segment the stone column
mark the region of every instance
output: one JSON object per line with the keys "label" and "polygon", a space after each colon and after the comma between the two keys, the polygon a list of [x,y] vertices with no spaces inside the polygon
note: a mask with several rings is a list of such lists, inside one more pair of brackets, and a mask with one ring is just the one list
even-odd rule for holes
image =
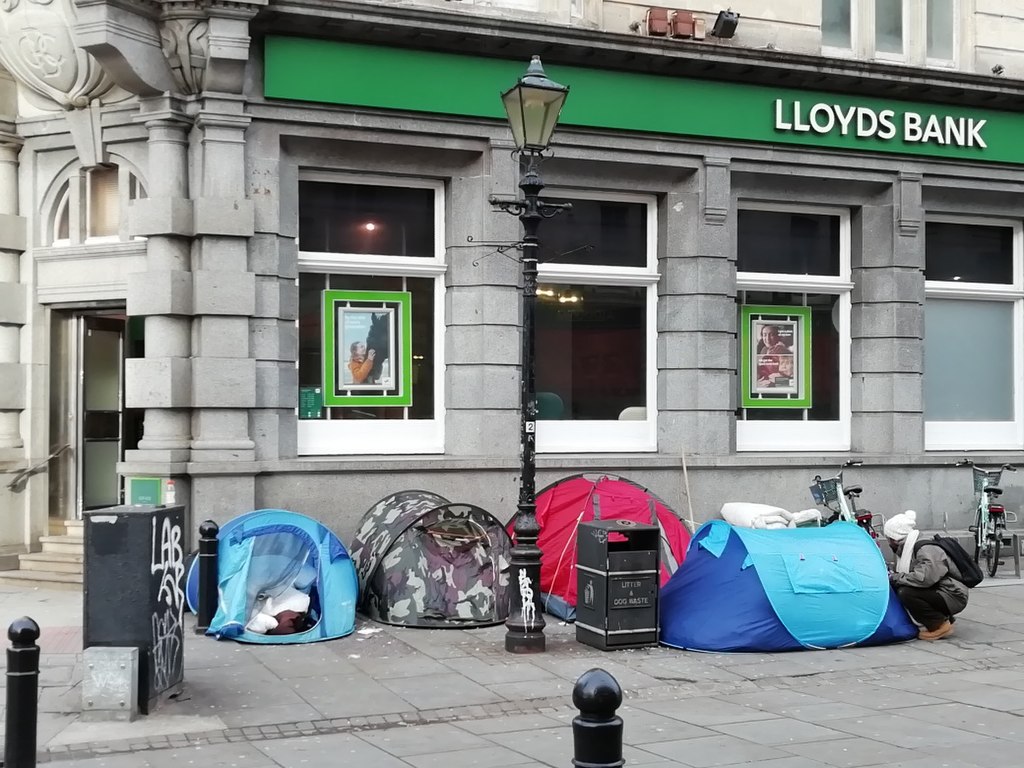
{"label": "stone column", "polygon": [[684,185],[666,196],[666,222],[660,236],[665,244],[660,269],[662,273],[658,305],[658,369],[659,449],[661,453],[696,455],[728,455],[735,444],[736,372],[736,287],[729,214],[731,189],[728,159],[708,157]]}
{"label": "stone column", "polygon": [[139,118],[148,128],[149,168],[147,198],[135,201],[130,212],[130,233],[147,238],[146,272],[128,275],[127,314],[145,317],[145,357],[126,360],[126,407],[145,409],[143,437],[137,450],[126,452],[126,475],[134,462],[159,463],[168,474],[182,469],[189,457],[191,388],[191,318],[193,310],[191,262],[192,209],[189,198],[188,135],[190,124],[174,99],[160,98],[142,103]]}
{"label": "stone column", "polygon": [[25,405],[25,368],[20,361],[20,331],[26,320],[26,291],[20,280],[20,256],[25,247],[26,230],[25,219],[18,215],[18,154],[20,147],[13,135],[0,132],[0,461],[21,459],[23,442],[20,432],[20,414]]}
{"label": "stone column", "polygon": [[924,240],[920,174],[900,173],[893,189],[894,205],[887,200],[875,205],[864,205],[854,222],[853,269],[851,372],[852,449],[857,452],[885,454],[916,454],[923,450],[924,431],[923,406]]}
{"label": "stone column", "polygon": [[[193,293],[195,317],[193,323],[194,351],[192,365],[192,462],[200,463],[246,462],[255,460],[255,445],[249,430],[250,410],[256,407],[256,361],[252,356],[252,324],[257,313],[257,282],[248,265],[248,239],[254,234],[254,208],[245,195],[245,132],[251,119],[244,115],[244,103],[240,97],[219,96],[205,98],[196,120],[201,156],[200,190],[195,203],[196,248]],[[238,467],[221,465],[193,469],[194,502],[216,518],[253,508],[255,489],[254,474],[238,474]],[[273,293],[281,289],[277,277],[260,280],[264,303],[273,301]]]}
{"label": "stone column", "polygon": [[194,336],[196,344],[193,361],[193,459],[202,461],[219,460],[245,460],[254,458],[254,443],[249,435],[248,409],[255,407],[255,362],[250,355],[250,320],[256,313],[256,277],[248,269],[247,239],[253,235],[253,208],[244,191],[244,134],[250,119],[242,115],[242,103],[219,100],[217,112],[209,108],[213,105],[208,98],[196,121],[202,148],[202,170],[201,193],[194,206],[197,242],[194,278]]}

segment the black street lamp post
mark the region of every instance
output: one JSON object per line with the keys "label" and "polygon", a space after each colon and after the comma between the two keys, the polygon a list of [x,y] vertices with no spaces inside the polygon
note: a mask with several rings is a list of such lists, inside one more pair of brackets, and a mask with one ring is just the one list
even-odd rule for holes
{"label": "black street lamp post", "polygon": [[568,204],[547,203],[538,198],[543,186],[539,171],[540,160],[549,143],[569,89],[546,78],[539,56],[534,56],[525,75],[502,96],[517,149],[525,155],[519,186],[523,194],[521,199],[509,201],[491,198],[491,203],[504,212],[518,216],[525,231],[521,242],[523,273],[521,356],[521,471],[519,496],[514,526],[515,542],[511,558],[510,609],[505,640],[506,651],[513,653],[531,653],[545,651],[544,621],[540,596],[540,574],[541,552],[537,545],[540,529],[536,518],[535,457],[536,420],[537,410],[534,373],[535,353],[534,343],[539,241],[537,233],[540,222],[570,208]]}

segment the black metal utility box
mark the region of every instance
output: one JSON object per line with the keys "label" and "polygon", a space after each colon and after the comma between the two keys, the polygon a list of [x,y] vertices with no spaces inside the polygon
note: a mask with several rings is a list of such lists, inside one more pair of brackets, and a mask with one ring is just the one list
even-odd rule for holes
{"label": "black metal utility box", "polygon": [[84,560],[83,631],[84,647],[134,647],[139,649],[138,699],[141,712],[147,715],[161,697],[178,691],[183,681],[185,584],[184,549],[187,545],[184,507],[138,505],[106,508],[84,512],[85,556]]}
{"label": "black metal utility box", "polygon": [[576,637],[578,641],[605,650],[656,645],[659,637],[658,597],[660,582],[660,527],[626,520],[599,520],[579,524],[577,542],[577,580]]}

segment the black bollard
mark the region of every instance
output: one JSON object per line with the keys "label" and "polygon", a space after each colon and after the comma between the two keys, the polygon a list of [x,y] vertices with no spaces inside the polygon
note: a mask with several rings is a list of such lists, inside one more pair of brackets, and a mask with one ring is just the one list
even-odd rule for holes
{"label": "black bollard", "polygon": [[37,623],[28,617],[22,617],[11,624],[8,631],[8,637],[13,646],[7,650],[5,748],[3,765],[7,768],[36,768],[38,692],[40,649],[36,643],[40,635],[40,629]]}
{"label": "black bollard", "polygon": [[581,713],[572,722],[574,745],[573,765],[577,768],[621,768],[624,764],[623,755],[623,720],[615,713],[622,701],[622,691],[614,677],[604,670],[595,667],[581,675],[573,689],[573,704]]}
{"label": "black bollard", "polygon": [[218,539],[219,527],[213,520],[207,520],[200,525],[199,530],[200,535],[198,561],[199,577],[196,633],[205,633],[209,627],[217,610],[218,600]]}

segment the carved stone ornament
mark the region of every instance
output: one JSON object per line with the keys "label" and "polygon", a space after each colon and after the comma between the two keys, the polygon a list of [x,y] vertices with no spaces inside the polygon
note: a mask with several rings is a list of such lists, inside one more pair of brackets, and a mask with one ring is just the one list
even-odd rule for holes
{"label": "carved stone ornament", "polygon": [[113,84],[96,61],[76,46],[72,33],[76,10],[71,0],[0,0],[0,63],[23,85],[66,109],[82,108],[111,89]]}
{"label": "carved stone ornament", "polygon": [[182,93],[197,94],[203,90],[203,78],[207,63],[209,31],[209,24],[205,18],[187,17],[183,18],[170,18],[164,21],[161,30],[161,48],[171,68],[172,75],[178,88]]}

